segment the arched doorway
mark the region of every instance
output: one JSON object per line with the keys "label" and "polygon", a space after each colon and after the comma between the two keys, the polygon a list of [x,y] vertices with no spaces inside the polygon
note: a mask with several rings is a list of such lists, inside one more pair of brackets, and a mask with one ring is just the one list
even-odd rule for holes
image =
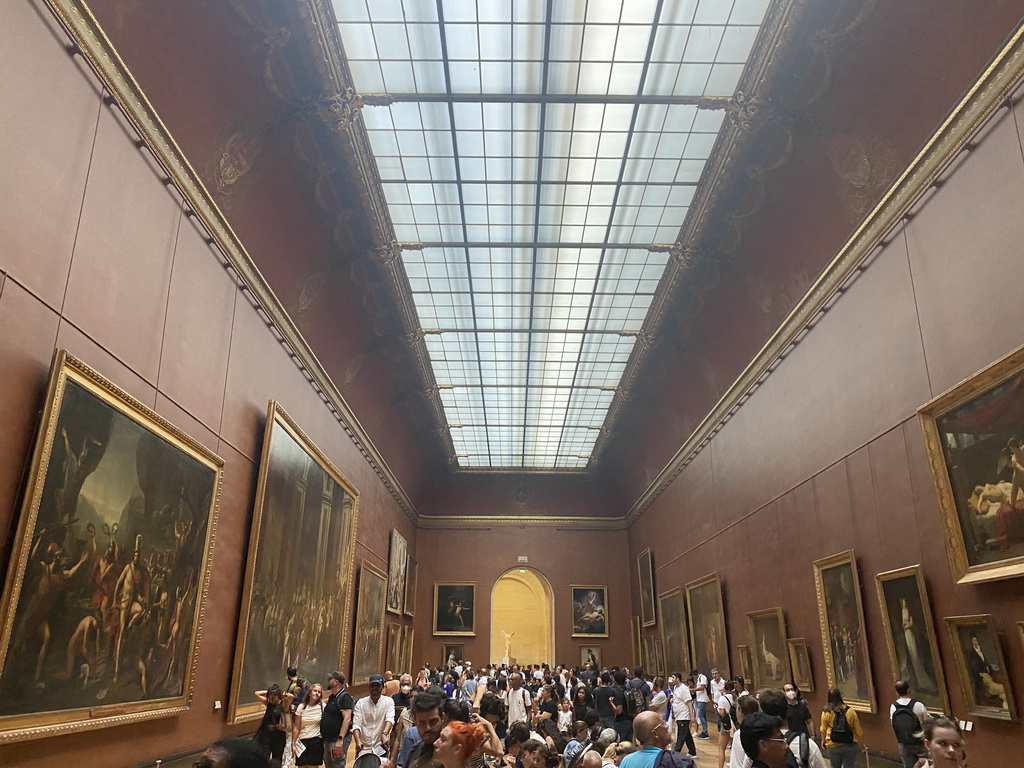
{"label": "arched doorway", "polygon": [[509,639],[510,657],[515,663],[526,664],[554,663],[554,606],[553,591],[549,582],[542,574],[528,567],[517,567],[506,572],[495,582],[491,597],[491,625],[490,660],[500,664],[506,655],[506,638],[503,632],[511,634]]}

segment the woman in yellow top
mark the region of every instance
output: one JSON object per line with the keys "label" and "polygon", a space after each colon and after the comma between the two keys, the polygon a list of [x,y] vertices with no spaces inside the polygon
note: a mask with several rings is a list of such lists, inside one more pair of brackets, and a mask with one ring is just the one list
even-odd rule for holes
{"label": "woman in yellow top", "polygon": [[853,768],[858,749],[868,751],[863,741],[863,731],[856,711],[846,706],[839,688],[829,689],[827,706],[822,712],[820,729],[828,752],[831,768]]}

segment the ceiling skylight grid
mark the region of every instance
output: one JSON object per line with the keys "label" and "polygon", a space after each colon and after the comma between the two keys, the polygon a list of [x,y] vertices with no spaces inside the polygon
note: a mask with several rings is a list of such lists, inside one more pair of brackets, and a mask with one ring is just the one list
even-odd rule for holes
{"label": "ceiling skylight grid", "polygon": [[362,112],[398,241],[422,244],[403,253],[403,262],[461,467],[584,469],[667,263],[667,254],[649,251],[649,245],[674,243],[723,122],[722,104],[733,94],[770,0],[335,0],[335,9],[355,85],[360,92],[387,92],[395,99],[389,108],[369,107]]}

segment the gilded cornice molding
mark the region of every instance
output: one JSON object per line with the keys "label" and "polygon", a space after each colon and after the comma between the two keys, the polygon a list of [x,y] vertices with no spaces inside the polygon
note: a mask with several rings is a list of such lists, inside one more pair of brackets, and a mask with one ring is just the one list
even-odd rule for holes
{"label": "gilded cornice molding", "polygon": [[310,382],[318,391],[321,398],[407,515],[415,522],[419,516],[412,501],[360,422],[253,261],[211,196],[92,14],[85,0],[47,0],[49,7],[68,33],[78,51],[92,67],[108,91],[183,197],[190,212],[206,230],[211,244],[216,243],[227,261],[226,268],[261,314]]}
{"label": "gilded cornice molding", "polygon": [[1018,28],[992,62],[842,247],[831,262],[752,360],[654,480],[634,503],[624,517],[626,524],[632,523],[652,504],[775,367],[806,331],[855,278],[889,232],[910,214],[911,209],[933,184],[940,183],[939,176],[963,149],[967,148],[980,127],[1000,108],[1010,106],[1009,96],[1024,76],[1024,29],[1024,24]]}

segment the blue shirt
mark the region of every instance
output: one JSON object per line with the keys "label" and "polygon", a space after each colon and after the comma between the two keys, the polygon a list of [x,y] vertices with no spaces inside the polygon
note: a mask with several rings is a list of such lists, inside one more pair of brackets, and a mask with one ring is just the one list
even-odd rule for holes
{"label": "blue shirt", "polygon": [[408,766],[410,756],[413,749],[421,741],[416,726],[411,726],[405,731],[399,753],[396,762],[398,766]]}
{"label": "blue shirt", "polygon": [[662,749],[654,746],[646,746],[641,750],[625,756],[620,764],[620,768],[652,768]]}

